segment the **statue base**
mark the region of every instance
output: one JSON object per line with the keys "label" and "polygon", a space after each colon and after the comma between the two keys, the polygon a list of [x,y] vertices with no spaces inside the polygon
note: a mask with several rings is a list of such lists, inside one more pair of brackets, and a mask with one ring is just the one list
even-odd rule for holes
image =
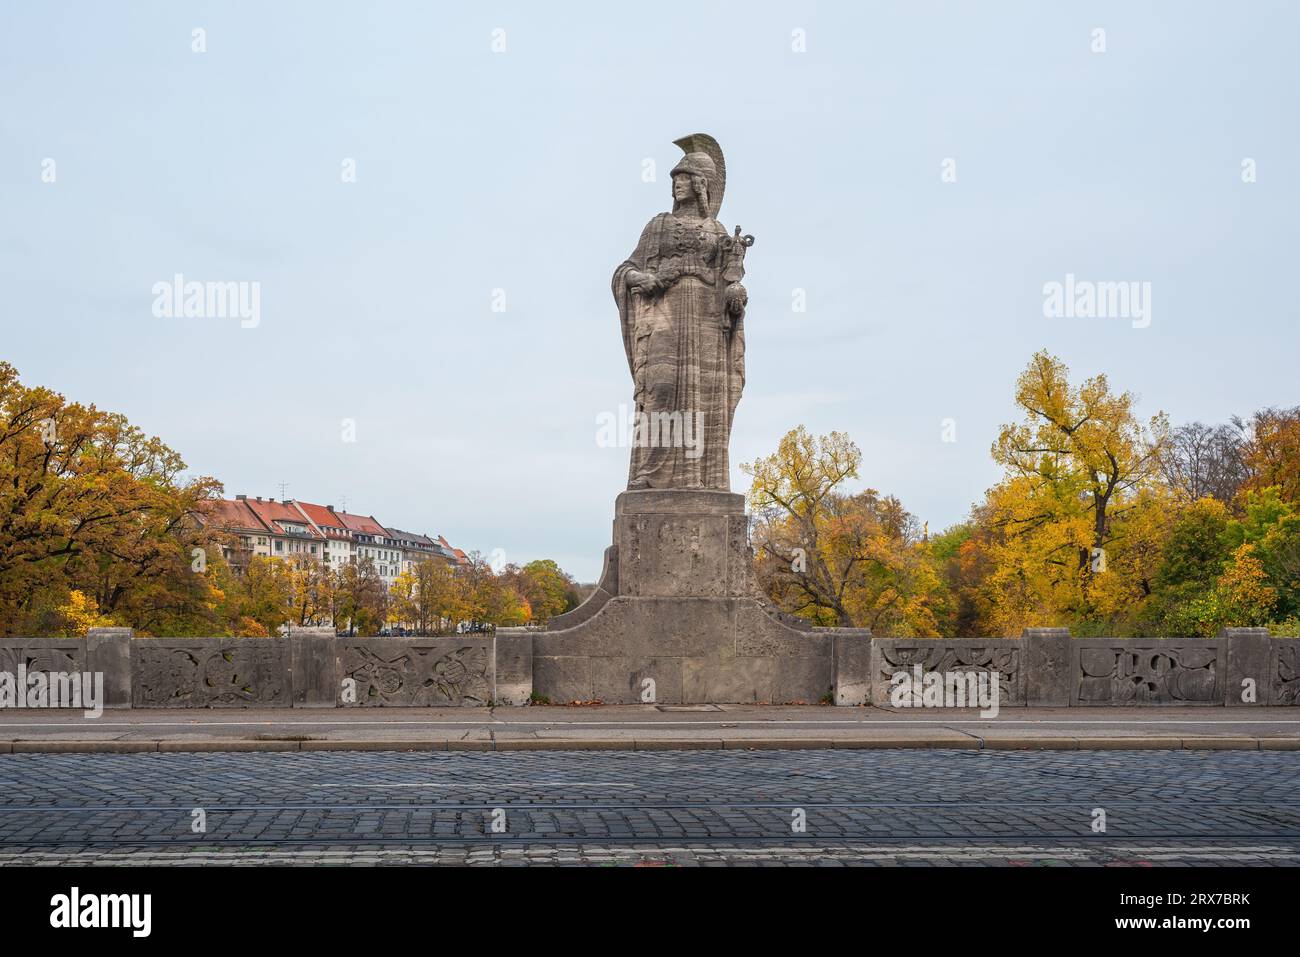
{"label": "statue base", "polygon": [[760,594],[754,581],[743,495],[704,490],[639,490],[622,492],[616,500],[613,539],[597,589],[579,608],[555,618],[533,641],[533,693],[554,703],[600,701],[608,704],[785,703],[865,704],[869,691],[870,637],[869,629],[822,629],[780,612]]}

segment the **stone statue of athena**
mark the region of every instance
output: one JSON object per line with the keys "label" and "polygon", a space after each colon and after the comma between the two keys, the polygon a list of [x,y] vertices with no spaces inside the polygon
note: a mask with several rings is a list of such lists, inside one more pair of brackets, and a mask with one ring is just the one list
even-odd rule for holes
{"label": "stone statue of athena", "polygon": [[754,237],[729,234],[717,219],[726,183],[725,159],[717,142],[708,134],[694,134],[675,141],[685,154],[671,172],[673,211],[657,214],[645,227],[634,251],[615,271],[612,286],[634,389],[636,415],[628,489],[696,489],[729,490],[728,447],[732,421],[744,383],[744,320],[748,295],[742,283],[745,253]]}

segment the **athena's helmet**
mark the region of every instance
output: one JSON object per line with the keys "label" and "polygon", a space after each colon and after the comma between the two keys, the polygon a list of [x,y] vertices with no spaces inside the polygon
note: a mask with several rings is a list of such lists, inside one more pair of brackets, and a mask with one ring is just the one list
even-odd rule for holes
{"label": "athena's helmet", "polygon": [[707,183],[709,215],[716,220],[721,205],[726,181],[725,161],[721,149],[716,140],[707,134],[693,134],[674,141],[674,144],[682,148],[685,154],[672,171],[673,175],[681,173],[703,177]]}

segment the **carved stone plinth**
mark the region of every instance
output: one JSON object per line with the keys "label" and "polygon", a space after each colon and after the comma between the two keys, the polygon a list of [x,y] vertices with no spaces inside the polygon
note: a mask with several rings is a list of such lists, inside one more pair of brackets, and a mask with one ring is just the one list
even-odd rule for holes
{"label": "carved stone plinth", "polygon": [[743,496],[729,492],[702,490],[647,490],[624,492],[617,497],[615,506],[614,539],[620,558],[620,595],[643,597],[677,597],[706,598],[739,597],[749,594],[750,556]]}
{"label": "carved stone plinth", "polygon": [[[556,702],[601,700],[607,703],[815,703],[831,696],[840,704],[861,704],[866,699],[869,631],[854,629],[816,629],[776,611],[754,588],[743,495],[711,490],[639,490],[623,492],[616,501],[613,539],[598,589],[580,608],[558,618],[533,641],[533,685],[535,693]],[[856,667],[862,675],[837,674]]]}

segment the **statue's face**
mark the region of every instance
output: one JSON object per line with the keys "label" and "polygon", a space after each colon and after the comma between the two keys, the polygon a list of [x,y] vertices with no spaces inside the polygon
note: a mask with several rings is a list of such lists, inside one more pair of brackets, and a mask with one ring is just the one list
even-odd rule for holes
{"label": "statue's face", "polygon": [[672,177],[672,191],[673,197],[676,202],[686,202],[692,200],[694,195],[690,176],[684,173],[678,173]]}

